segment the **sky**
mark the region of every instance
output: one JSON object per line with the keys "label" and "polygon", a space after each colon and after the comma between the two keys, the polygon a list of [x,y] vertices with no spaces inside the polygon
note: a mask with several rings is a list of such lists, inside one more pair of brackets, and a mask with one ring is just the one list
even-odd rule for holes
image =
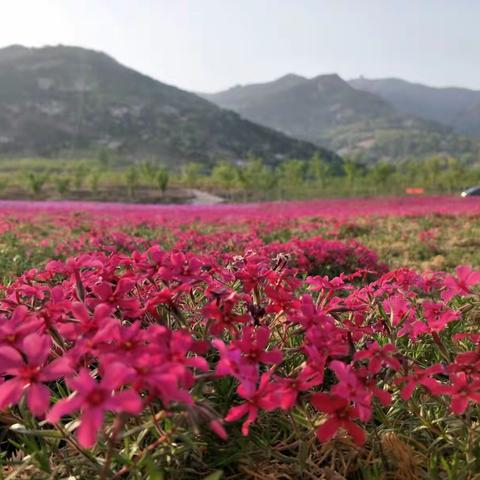
{"label": "sky", "polygon": [[0,0],[0,47],[16,44],[39,46],[60,44],[81,46],[106,52],[122,63],[164,82],[189,90],[213,92],[238,84],[268,81],[290,72],[310,77],[335,72],[347,80],[362,75],[368,78],[398,77],[435,86],[461,86],[480,89],[480,1],[470,0]]}

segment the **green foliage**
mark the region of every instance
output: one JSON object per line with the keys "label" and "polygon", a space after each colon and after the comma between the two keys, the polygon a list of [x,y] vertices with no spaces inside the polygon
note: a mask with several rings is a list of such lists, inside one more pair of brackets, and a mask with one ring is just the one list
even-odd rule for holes
{"label": "green foliage", "polygon": [[329,176],[332,175],[331,168],[327,162],[317,153],[311,158],[308,164],[308,176],[311,181],[323,189]]}
{"label": "green foliage", "polygon": [[264,164],[261,158],[254,157],[250,157],[242,167],[239,172],[239,178],[240,182],[247,191],[254,192],[264,195],[272,190],[275,186],[277,182],[277,178],[271,168]]}
{"label": "green foliage", "polygon": [[63,175],[58,175],[53,178],[53,180],[56,190],[62,197],[69,192],[71,185],[71,179],[69,176]]}
{"label": "green foliage", "polygon": [[169,174],[168,170],[164,167],[159,167],[161,168],[158,168],[155,174],[155,179],[159,189],[163,194],[166,190],[168,185],[169,179]]}
{"label": "green foliage", "polygon": [[200,163],[190,162],[183,166],[181,171],[181,175],[182,181],[186,186],[190,187],[194,187],[196,186],[202,172],[202,167]]}
{"label": "green foliage", "polygon": [[285,161],[281,164],[279,174],[279,179],[282,185],[291,186],[295,188],[301,186],[304,182],[306,178],[307,166],[305,161],[295,159]]}
{"label": "green foliage", "polygon": [[84,162],[80,162],[74,167],[73,172],[73,183],[74,187],[78,190],[82,188],[85,181],[90,171],[90,166],[88,165]]}
{"label": "green foliage", "polygon": [[101,176],[101,171],[97,168],[98,169],[94,169],[90,172],[89,181],[89,185],[92,193],[96,195],[98,192],[99,187],[99,183]]}
{"label": "green foliage", "polygon": [[344,172],[349,186],[352,187],[355,181],[357,180],[361,173],[362,169],[361,165],[355,160],[348,158],[344,160],[343,165]]}
{"label": "green foliage", "polygon": [[215,165],[213,169],[211,174],[211,178],[215,184],[219,185],[224,189],[228,191],[233,189],[238,186],[239,182],[239,172],[237,167],[226,161],[221,161]]}
{"label": "green foliage", "polygon": [[45,185],[50,176],[48,172],[39,173],[33,172],[28,172],[25,176],[26,181],[28,190],[35,196],[39,196],[42,192]]}
{"label": "green foliage", "polygon": [[125,175],[125,179],[128,192],[130,199],[135,197],[139,182],[139,173],[138,168],[132,165],[126,170]]}
{"label": "green foliage", "polygon": [[466,163],[465,159],[446,155],[437,155],[421,158],[411,158],[403,162],[393,163],[384,160],[371,164],[362,163],[358,156],[342,160],[340,167],[316,153],[309,159],[283,159],[274,165],[257,156],[248,156],[245,160],[235,163],[222,159],[208,169],[200,163],[191,162],[175,169],[161,164],[155,159],[128,166],[118,165],[107,167],[101,165],[97,159],[18,159],[19,168],[15,169],[15,162],[8,159],[0,159],[0,190],[5,190],[4,197],[18,198],[26,192],[35,197],[61,196],[65,198],[84,198],[90,195],[97,199],[100,177],[102,181],[102,199],[123,201],[139,197],[141,187],[141,201],[170,201],[172,196],[159,197],[159,192],[163,193],[170,187],[174,198],[179,198],[186,193],[178,187],[195,188],[206,190],[234,201],[279,200],[331,197],[405,194],[405,190],[410,187],[423,188],[426,194],[458,194],[466,188],[480,184],[480,163]]}
{"label": "green foliage", "polygon": [[152,161],[145,161],[141,163],[139,168],[142,176],[143,176],[147,183],[149,183],[155,180],[156,172],[156,168]]}

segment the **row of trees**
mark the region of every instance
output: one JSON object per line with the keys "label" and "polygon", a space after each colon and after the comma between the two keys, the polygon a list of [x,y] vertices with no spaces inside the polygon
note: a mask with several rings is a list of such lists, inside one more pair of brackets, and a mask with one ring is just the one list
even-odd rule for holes
{"label": "row of trees", "polygon": [[[61,172],[49,171],[27,171],[21,177],[24,188],[36,197],[41,196],[47,189],[55,191],[59,196],[64,197],[75,191],[86,191],[94,196],[98,194],[101,180],[105,181],[105,188],[110,188],[114,185],[121,185],[125,187],[130,198],[135,198],[140,186],[156,189],[163,193],[166,191],[170,177],[168,169],[162,166],[157,166],[149,162],[144,162],[139,165],[132,165],[126,169],[116,171],[96,166],[92,166],[86,163],[80,163],[73,168]],[[3,187],[8,186],[5,181]]]}
{"label": "row of trees", "polygon": [[237,165],[224,161],[219,162],[208,172],[203,173],[200,164],[187,164],[182,171],[181,178],[184,184],[190,186],[200,186],[217,190],[231,197],[241,194],[257,198],[296,198],[316,196],[343,196],[347,195],[401,193],[410,187],[422,188],[431,193],[453,192],[480,181],[480,168],[469,166],[454,157],[446,156],[434,156],[426,159],[405,161],[399,164],[383,162],[367,165],[352,159],[344,159],[340,166],[328,162],[317,155],[307,161],[293,159],[282,162],[276,167],[267,166],[260,158],[250,158],[244,163]]}
{"label": "row of trees", "polygon": [[[480,182],[480,170],[478,166],[450,156],[434,156],[429,158],[406,161],[396,164],[384,162],[365,164],[358,160],[345,158],[341,161],[330,162],[317,155],[308,160],[290,159],[273,166],[256,157],[250,157],[241,162],[220,161],[210,167],[197,163],[188,163],[179,168],[169,168],[155,160],[120,166],[104,155],[95,161],[83,161],[60,164],[55,168],[29,168],[20,176],[22,188],[36,197],[44,197],[53,193],[64,198],[80,191],[84,197],[99,197],[100,191],[110,199],[136,198],[149,192],[155,191],[163,195],[169,186],[202,189],[215,192],[231,200],[307,198],[325,196],[341,196],[399,194],[409,187],[423,188],[429,193],[451,193]],[[9,184],[9,177],[0,180],[0,188],[4,189]]]}

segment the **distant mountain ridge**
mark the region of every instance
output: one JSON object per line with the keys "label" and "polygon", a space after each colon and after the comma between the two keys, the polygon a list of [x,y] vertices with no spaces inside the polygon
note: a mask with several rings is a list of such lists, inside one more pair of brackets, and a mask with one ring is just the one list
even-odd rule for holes
{"label": "distant mountain ridge", "polygon": [[271,82],[239,86],[213,94],[201,94],[207,99],[224,108],[232,109],[245,118],[288,134],[332,149],[341,154],[358,155],[367,160],[388,160],[439,153],[471,155],[479,149],[476,141],[457,134],[447,125],[402,111],[391,102],[374,92],[366,91],[345,81],[336,74],[321,75],[308,79],[291,73]]}
{"label": "distant mountain ridge", "polygon": [[82,152],[106,147],[134,157],[154,155],[173,164],[190,161],[211,163],[221,158],[233,161],[245,158],[249,154],[259,155],[269,162],[274,163],[288,157],[308,158],[318,150],[326,160],[338,159],[331,152],[307,142],[298,140],[241,118],[238,114],[224,110],[193,94],[160,82],[124,66],[104,53],[77,47],[62,46],[38,48],[31,48],[16,45],[0,49],[0,154],[55,155],[65,151]]}
{"label": "distant mountain ridge", "polygon": [[451,127],[457,132],[480,137],[480,91],[456,87],[432,87],[395,78],[375,79],[367,79],[362,77],[348,81],[355,88],[377,95],[390,103],[401,112],[411,114],[421,118],[429,119]]}

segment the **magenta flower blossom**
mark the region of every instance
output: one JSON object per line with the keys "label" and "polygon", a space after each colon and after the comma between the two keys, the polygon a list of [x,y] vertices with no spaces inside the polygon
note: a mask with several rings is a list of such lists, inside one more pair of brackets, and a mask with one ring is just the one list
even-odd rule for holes
{"label": "magenta flower blossom", "polygon": [[402,377],[396,379],[396,383],[400,384],[404,383],[400,393],[402,399],[406,400],[410,399],[417,386],[421,385],[424,387],[434,395],[440,395],[442,386],[440,382],[432,377],[440,373],[444,373],[444,369],[442,365],[438,364],[435,364],[427,368],[421,368],[415,365],[413,367],[413,373],[409,375]]}
{"label": "magenta flower blossom", "polygon": [[381,369],[383,365],[387,365],[397,372],[400,368],[400,363],[394,355],[396,353],[396,349],[394,345],[388,344],[381,346],[376,341],[367,346],[367,350],[362,350],[355,353],[354,358],[356,360],[361,360],[368,359],[368,365],[367,370],[369,374],[377,374]]}
{"label": "magenta flower blossom", "polygon": [[261,363],[270,364],[281,363],[283,356],[279,349],[266,350],[269,341],[270,333],[269,328],[265,326],[259,327],[255,330],[251,327],[246,326],[242,330],[242,338],[233,342],[234,345],[240,349],[244,358],[248,361],[255,364]]}
{"label": "magenta flower blossom", "polygon": [[270,378],[270,373],[265,373],[261,376],[258,388],[255,383],[247,382],[243,382],[237,389],[237,393],[247,401],[239,406],[231,407],[224,420],[230,422],[238,420],[246,415],[248,415],[242,426],[241,430],[244,437],[248,435],[250,426],[256,419],[260,410],[271,411],[281,407],[282,404],[281,391],[276,385],[269,382]]}
{"label": "magenta flower blossom", "polygon": [[359,419],[359,415],[358,408],[353,405],[346,399],[338,396],[324,393],[314,393],[310,400],[313,406],[319,411],[327,414],[328,416],[324,423],[319,426],[316,431],[317,438],[322,442],[326,442],[334,437],[339,429],[342,428],[346,430],[357,444],[362,445],[365,441],[365,433],[363,429],[353,421]]}
{"label": "magenta flower blossom", "polygon": [[67,358],[63,357],[47,364],[47,360],[50,354],[51,340],[47,335],[29,334],[22,342],[18,350],[8,346],[0,346],[0,373],[11,377],[0,385],[0,410],[18,403],[24,394],[26,395],[28,407],[35,416],[42,417],[48,409],[50,398],[50,390],[44,383],[54,380],[71,373],[72,369]]}
{"label": "magenta flower blossom", "polygon": [[372,399],[372,394],[365,386],[361,379],[351,365],[347,365],[340,361],[335,360],[335,361],[330,362],[329,367],[335,374],[339,382],[333,386],[331,390],[333,394],[355,404],[358,417],[363,421],[368,421],[372,414],[372,409],[371,405]]}
{"label": "magenta flower blossom", "polygon": [[464,372],[461,372],[450,376],[451,385],[443,385],[437,389],[437,393],[447,394],[451,399],[450,407],[453,413],[458,414],[464,413],[468,406],[469,402],[480,403],[480,380],[478,379],[471,381]]}
{"label": "magenta flower blossom", "polygon": [[447,301],[457,295],[461,295],[463,296],[472,294],[471,286],[472,287],[480,283],[480,272],[473,271],[471,267],[467,265],[459,265],[455,271],[457,276],[449,275],[444,280],[445,289],[442,293],[442,299]]}
{"label": "magenta flower blossom", "polygon": [[22,341],[27,335],[40,331],[43,326],[43,320],[29,312],[26,306],[20,305],[15,308],[9,319],[0,319],[0,345],[9,345],[13,347],[19,347]]}
{"label": "magenta flower blossom", "polygon": [[105,414],[108,410],[117,413],[139,414],[143,407],[141,397],[133,390],[118,391],[130,373],[122,364],[113,364],[108,366],[100,383],[94,380],[87,369],[82,368],[76,377],[67,380],[68,386],[75,391],[71,396],[56,403],[47,415],[47,420],[54,424],[59,422],[60,418],[72,412],[80,410],[80,424],[77,431],[77,437],[80,445],[85,448],[91,448],[95,443],[97,434],[103,423]]}

